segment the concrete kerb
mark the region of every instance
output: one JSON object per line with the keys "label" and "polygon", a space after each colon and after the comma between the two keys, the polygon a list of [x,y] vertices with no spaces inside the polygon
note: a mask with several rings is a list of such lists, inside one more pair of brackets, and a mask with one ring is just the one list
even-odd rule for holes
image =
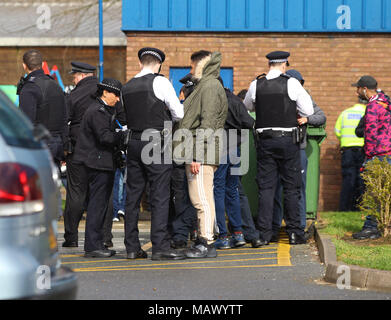
{"label": "concrete kerb", "polygon": [[319,256],[321,260],[326,266],[326,273],[324,279],[327,282],[337,284],[338,280],[346,269],[341,267],[347,267],[350,272],[350,285],[354,287],[365,288],[365,289],[382,291],[391,292],[391,271],[387,271],[365,268],[353,265],[349,265],[343,262],[337,261],[336,249],[330,237],[320,234],[315,227],[315,239],[319,252]]}

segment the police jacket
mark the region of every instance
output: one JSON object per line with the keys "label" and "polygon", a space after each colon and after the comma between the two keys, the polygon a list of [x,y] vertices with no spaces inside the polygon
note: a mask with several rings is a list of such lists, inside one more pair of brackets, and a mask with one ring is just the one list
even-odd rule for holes
{"label": "police jacket", "polygon": [[65,100],[65,96],[61,88],[54,79],[44,73],[43,69],[39,69],[32,72],[24,78],[18,83],[17,92],[19,95],[19,107],[31,121],[34,125],[43,124],[53,136],[61,136],[63,143],[67,140],[68,133],[67,120],[67,113]]}
{"label": "police jacket", "polygon": [[340,142],[340,147],[362,147],[364,144],[364,139],[359,137],[355,135],[355,130],[361,119],[365,113],[366,106],[362,104],[356,104],[353,106],[343,111],[339,116],[335,125],[335,133]]}
{"label": "police jacket", "polygon": [[74,162],[84,164],[86,167],[98,170],[109,171],[115,170],[113,158],[114,148],[120,145],[123,132],[115,132],[115,122],[116,118],[115,107],[108,106],[98,97],[95,102],[88,108],[83,117],[81,125],[78,139],[76,143],[74,158]]}
{"label": "police jacket", "polygon": [[69,137],[74,148],[78,137],[81,124],[83,116],[86,111],[90,105],[95,103],[96,97],[93,95],[96,93],[98,80],[95,76],[91,76],[85,78],[78,82],[76,86],[69,94],[66,98],[68,111],[69,133]]}

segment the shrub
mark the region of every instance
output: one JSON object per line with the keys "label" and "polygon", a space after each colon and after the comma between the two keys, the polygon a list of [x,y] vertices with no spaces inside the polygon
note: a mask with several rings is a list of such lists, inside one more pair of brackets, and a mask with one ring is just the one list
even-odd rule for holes
{"label": "shrub", "polygon": [[391,234],[391,165],[385,159],[381,160],[377,158],[366,163],[364,172],[362,174],[366,189],[359,206],[361,210],[365,211],[369,215],[373,215],[377,217],[379,223],[379,227],[385,237]]}

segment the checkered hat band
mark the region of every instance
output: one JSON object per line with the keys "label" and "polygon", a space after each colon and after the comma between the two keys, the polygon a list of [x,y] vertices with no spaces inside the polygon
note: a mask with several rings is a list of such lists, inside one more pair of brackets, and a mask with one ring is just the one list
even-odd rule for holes
{"label": "checkered hat band", "polygon": [[161,62],[162,60],[162,59],[160,55],[154,51],[144,51],[141,55],[141,57],[145,55],[145,54],[149,54],[154,56],[157,57]]}
{"label": "checkered hat band", "polygon": [[122,91],[118,88],[107,84],[100,83],[101,88],[102,87],[106,87],[106,88],[114,90],[119,92]]}
{"label": "checkered hat band", "polygon": [[285,59],[274,59],[269,61],[272,63],[279,63],[286,62],[289,60]]}

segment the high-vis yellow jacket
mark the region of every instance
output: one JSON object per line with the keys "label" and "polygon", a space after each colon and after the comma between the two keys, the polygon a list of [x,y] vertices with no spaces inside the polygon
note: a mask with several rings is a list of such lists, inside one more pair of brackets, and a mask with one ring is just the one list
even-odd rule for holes
{"label": "high-vis yellow jacket", "polygon": [[355,130],[360,120],[365,114],[366,105],[362,104],[355,104],[354,106],[343,111],[339,116],[335,125],[335,133],[337,137],[340,141],[340,147],[351,147],[356,146],[360,147],[364,145],[364,138],[360,138],[355,135]]}

